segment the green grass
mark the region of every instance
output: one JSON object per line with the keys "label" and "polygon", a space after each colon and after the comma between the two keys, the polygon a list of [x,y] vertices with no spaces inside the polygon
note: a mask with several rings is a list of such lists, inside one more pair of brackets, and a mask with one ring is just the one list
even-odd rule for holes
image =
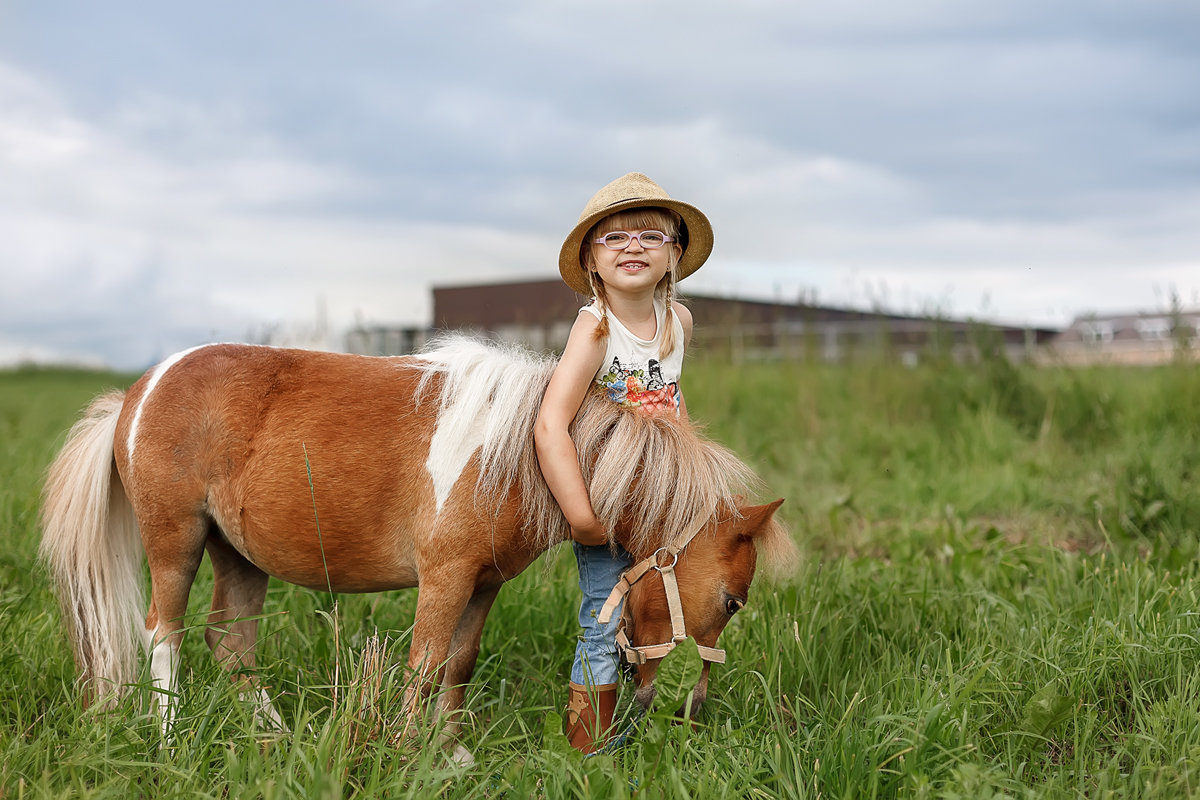
{"label": "green grass", "polygon": [[[710,701],[695,729],[647,718],[618,754],[583,760],[568,751],[557,729],[575,632],[574,564],[555,553],[504,588],[487,624],[476,680],[468,692],[465,743],[479,759],[475,768],[456,769],[424,739],[391,743],[394,721],[356,720],[352,678],[372,633],[391,632],[394,664],[402,662],[416,593],[331,597],[272,582],[261,644],[261,670],[296,733],[279,739],[259,732],[196,633],[185,642],[179,720],[173,748],[163,748],[143,691],[111,713],[82,712],[76,700],[70,656],[45,573],[36,563],[38,494],[43,471],[79,410],[101,388],[129,383],[129,377],[55,371],[0,374],[0,642],[0,797],[564,797],[1179,797],[1200,795],[1200,574],[1195,566],[1200,522],[1200,370],[1182,365],[1153,369],[1032,370],[993,360],[971,366],[933,364],[911,369],[866,361],[849,367],[797,364],[730,365],[714,360],[689,364],[686,388],[690,413],[758,468],[806,556],[797,574],[783,586],[759,585],[723,637],[730,663],[715,668]],[[206,611],[212,576],[202,569],[189,609],[198,622]],[[404,689],[399,669],[384,674],[385,699]]]}

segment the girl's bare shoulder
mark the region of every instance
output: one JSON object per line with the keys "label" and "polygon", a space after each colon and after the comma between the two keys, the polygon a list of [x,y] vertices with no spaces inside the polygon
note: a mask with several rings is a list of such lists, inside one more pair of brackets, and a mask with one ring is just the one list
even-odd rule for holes
{"label": "girl's bare shoulder", "polygon": [[605,339],[597,334],[600,329],[600,322],[591,312],[581,309],[574,322],[556,372],[565,368],[586,372],[589,368],[594,372],[603,360],[607,346]]}
{"label": "girl's bare shoulder", "polygon": [[594,305],[589,305],[580,308],[572,327],[572,335],[577,330],[582,330],[593,333],[600,327],[600,319],[598,315],[602,312],[597,311]]}

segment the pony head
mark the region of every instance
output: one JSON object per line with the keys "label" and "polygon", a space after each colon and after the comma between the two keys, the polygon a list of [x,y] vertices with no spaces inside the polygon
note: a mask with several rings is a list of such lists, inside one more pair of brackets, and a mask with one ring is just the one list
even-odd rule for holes
{"label": "pony head", "polygon": [[[702,648],[716,648],[718,638],[734,615],[751,601],[751,588],[760,556],[775,569],[784,568],[794,557],[794,546],[786,532],[773,517],[783,500],[777,500],[768,505],[738,506],[737,513],[718,517],[696,536],[679,554],[674,570],[686,634]],[[649,648],[672,641],[673,631],[668,595],[671,590],[659,571],[652,569],[629,590],[623,615],[625,634],[633,648]],[[654,680],[661,660],[660,656],[635,665],[636,700],[647,709],[656,695]],[[693,691],[692,708],[698,709],[707,697],[710,661],[706,660],[698,683]]]}

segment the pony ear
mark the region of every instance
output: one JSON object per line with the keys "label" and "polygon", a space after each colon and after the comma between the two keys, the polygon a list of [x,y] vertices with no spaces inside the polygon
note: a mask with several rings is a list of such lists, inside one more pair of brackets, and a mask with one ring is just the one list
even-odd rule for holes
{"label": "pony ear", "polygon": [[768,504],[739,508],[742,518],[738,521],[737,532],[739,536],[751,539],[755,538],[767,530],[774,514],[784,501],[780,498]]}
{"label": "pony ear", "polygon": [[742,517],[737,523],[737,538],[742,542],[753,542],[758,554],[758,565],[764,568],[768,579],[775,581],[788,580],[794,577],[799,560],[799,554],[796,544],[786,530],[775,517],[775,513],[784,500],[780,499],[768,504],[741,508]]}

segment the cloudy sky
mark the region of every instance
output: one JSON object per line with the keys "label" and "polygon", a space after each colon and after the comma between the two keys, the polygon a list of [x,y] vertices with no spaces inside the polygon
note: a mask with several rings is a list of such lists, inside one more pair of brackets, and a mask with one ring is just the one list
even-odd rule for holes
{"label": "cloudy sky", "polygon": [[356,323],[427,324],[431,286],[556,276],[557,249],[591,193],[625,171],[642,171],[710,215],[717,235],[712,259],[682,287],[694,292],[958,315],[1040,325],[1064,325],[1079,313],[1200,305],[1200,9],[1195,0],[609,0],[603,3],[576,0],[133,3],[0,0],[0,358],[63,357],[137,369],[190,344],[311,328],[322,313],[334,335]]}

